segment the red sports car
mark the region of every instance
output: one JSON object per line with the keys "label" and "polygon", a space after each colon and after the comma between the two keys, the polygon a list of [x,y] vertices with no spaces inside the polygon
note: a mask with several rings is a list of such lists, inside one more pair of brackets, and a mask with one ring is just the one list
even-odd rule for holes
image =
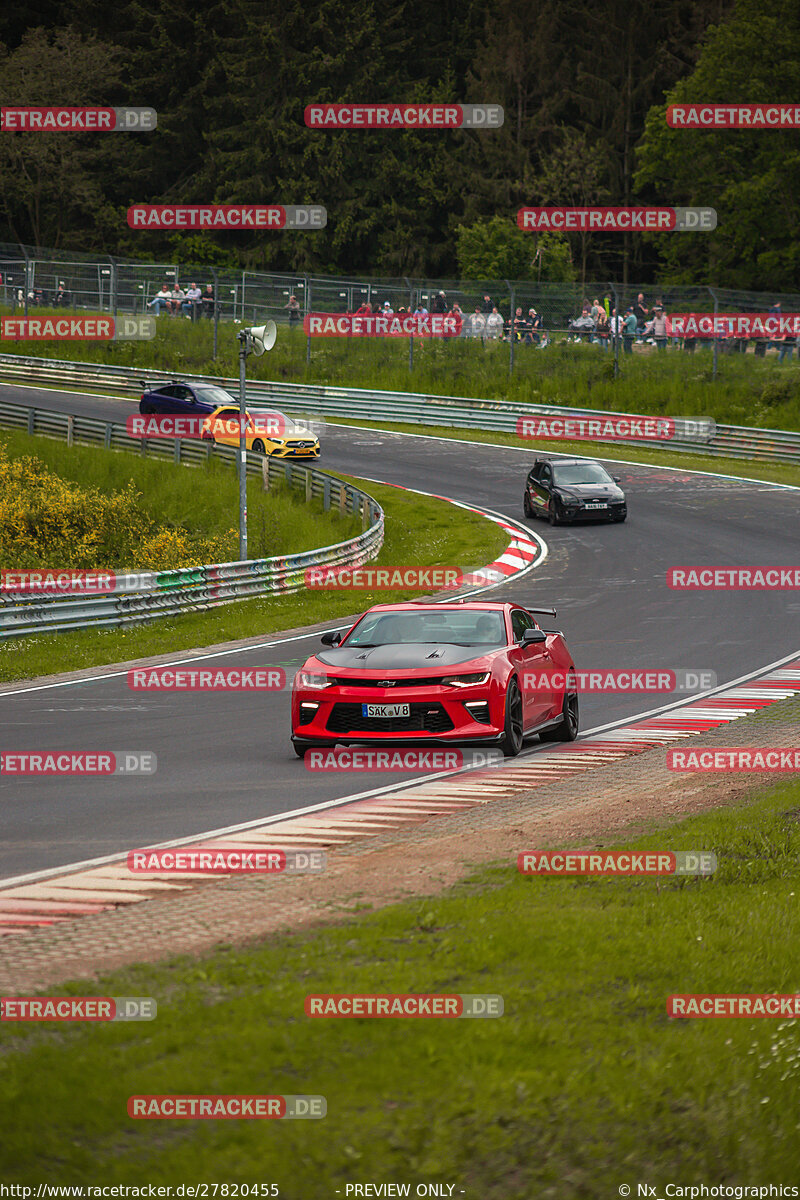
{"label": "red sports car", "polygon": [[[292,697],[292,742],[299,757],[311,748],[329,747],[335,744],[372,743],[500,745],[507,757],[519,754],[524,738],[537,732],[543,741],[573,741],[578,733],[579,715],[573,662],[561,631],[542,631],[530,611],[511,602],[462,601],[443,604],[413,602],[377,605],[369,609],[344,636],[329,632],[322,637],[323,649],[307,660],[294,679]],[[539,613],[556,614],[554,609],[535,609]]]}

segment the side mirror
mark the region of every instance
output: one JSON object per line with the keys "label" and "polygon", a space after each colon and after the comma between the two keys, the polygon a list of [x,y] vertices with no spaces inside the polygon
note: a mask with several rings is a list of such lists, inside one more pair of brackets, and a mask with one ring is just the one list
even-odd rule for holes
{"label": "side mirror", "polygon": [[521,641],[523,647],[534,644],[546,642],[547,636],[545,632],[538,628],[530,627],[524,630]]}
{"label": "side mirror", "polygon": [[616,476],[612,476],[613,481],[618,485],[621,481],[621,477]]}
{"label": "side mirror", "polygon": [[341,633],[329,631],[322,635],[321,642],[324,645],[332,647],[338,645],[341,641]]}

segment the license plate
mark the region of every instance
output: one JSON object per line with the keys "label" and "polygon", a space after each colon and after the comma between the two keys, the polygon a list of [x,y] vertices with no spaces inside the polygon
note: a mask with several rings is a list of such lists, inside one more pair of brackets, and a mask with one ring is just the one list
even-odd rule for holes
{"label": "license plate", "polygon": [[362,716],[370,718],[384,718],[407,717],[410,715],[410,706],[408,703],[404,704],[365,704],[362,704]]}
{"label": "license plate", "polygon": [[606,509],[608,506],[608,504],[603,502],[591,502],[584,505],[585,509]]}

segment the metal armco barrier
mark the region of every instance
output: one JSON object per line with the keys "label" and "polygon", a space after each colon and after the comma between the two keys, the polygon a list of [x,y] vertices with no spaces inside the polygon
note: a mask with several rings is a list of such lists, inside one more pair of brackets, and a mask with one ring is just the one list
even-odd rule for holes
{"label": "metal armco barrier", "polygon": [[[606,417],[621,415],[600,410],[527,404],[516,405],[509,402],[395,392],[258,381],[247,383],[247,395],[249,407],[277,406],[288,411],[362,420],[387,421],[515,433],[519,416],[548,415]],[[800,463],[800,432],[718,425],[711,440],[673,438],[669,441],[637,441],[637,445],[724,457]],[[126,394],[141,393],[144,371],[126,367],[105,366],[0,354],[0,379],[73,386],[105,387]],[[221,377],[181,374],[186,381],[213,383],[236,390],[238,381]],[[146,370],[148,381],[175,379],[174,373]]]}
{"label": "metal armco barrier", "polygon": [[[280,480],[304,490],[306,499],[320,496],[326,509],[334,505],[343,513],[361,513],[363,532],[353,539],[298,554],[157,572],[138,572],[148,577],[146,586],[131,581],[130,590],[102,596],[74,595],[45,596],[39,593],[0,593],[0,639],[36,633],[76,629],[116,627],[208,608],[261,595],[302,591],[307,567],[323,565],[358,566],[377,557],[384,540],[384,511],[371,496],[326,473],[288,460],[277,460],[248,453],[247,473],[262,475],[266,488]],[[137,451],[141,454],[199,467],[213,455],[235,465],[238,451],[232,447],[186,439],[142,439],[127,435],[124,425],[0,402],[0,425],[67,440],[68,444],[97,445],[108,449]]]}

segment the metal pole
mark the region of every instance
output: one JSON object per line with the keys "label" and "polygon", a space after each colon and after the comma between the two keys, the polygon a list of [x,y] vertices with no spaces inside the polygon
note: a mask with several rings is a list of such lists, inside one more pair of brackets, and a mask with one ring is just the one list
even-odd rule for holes
{"label": "metal pole", "polygon": [[[305,297],[306,315],[310,314],[312,310],[311,303],[311,281],[308,277],[306,280]],[[311,360],[311,338],[310,331],[307,335],[306,358],[306,364],[309,365]]]}
{"label": "metal pole", "polygon": [[[413,307],[413,290],[410,282],[407,277],[403,277],[405,283],[409,290],[409,314],[411,314]],[[413,335],[409,335],[409,372],[413,371]]]}
{"label": "metal pole", "polygon": [[619,324],[620,316],[618,296],[614,282],[610,284],[614,300],[614,307],[616,315],[615,319],[614,338],[614,379],[616,380],[619,375]]}
{"label": "metal pole", "polygon": [[239,347],[239,407],[240,427],[238,472],[239,470],[239,560],[244,562],[247,558],[247,534],[246,453],[245,420],[246,361],[248,332],[243,330],[238,333]]}
{"label": "metal pole", "polygon": [[714,301],[714,312],[715,316],[714,325],[713,354],[712,380],[716,382],[717,374],[718,354],[717,323],[716,319],[718,311],[718,297],[712,288],[706,287]]}
{"label": "metal pole", "polygon": [[25,316],[28,317],[28,302],[29,278],[31,273],[30,262],[27,252],[24,246],[22,246],[23,253],[25,257],[26,266],[25,267],[25,281],[23,289],[24,309]]}
{"label": "metal pole", "polygon": [[213,318],[214,322],[213,345],[213,358],[216,359],[218,351],[218,328],[219,314],[218,291],[218,274],[216,268],[211,268],[214,283],[213,296]]}
{"label": "metal pole", "polygon": [[117,284],[115,262],[114,257],[108,254],[109,261],[111,265],[110,290],[110,294],[111,306],[115,319],[117,315]]}
{"label": "metal pole", "polygon": [[515,320],[515,292],[513,287],[507,279],[503,281],[509,289],[510,295],[510,343],[509,366],[509,374],[513,376],[514,366]]}

